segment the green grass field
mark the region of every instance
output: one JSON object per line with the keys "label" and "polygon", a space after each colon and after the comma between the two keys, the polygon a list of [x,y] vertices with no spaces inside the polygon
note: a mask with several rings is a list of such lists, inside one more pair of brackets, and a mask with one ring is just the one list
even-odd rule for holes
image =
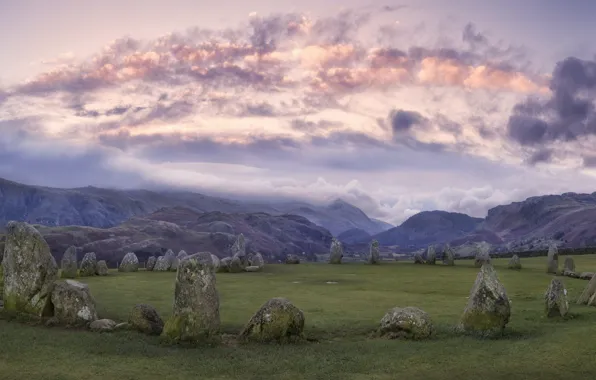
{"label": "green grass field", "polygon": [[[505,337],[491,340],[459,336],[452,331],[464,308],[477,272],[470,261],[457,261],[455,267],[416,265],[409,263],[393,263],[374,266],[356,263],[337,265],[316,264],[270,265],[261,273],[221,274],[216,277],[220,296],[223,333],[236,334],[255,311],[270,297],[285,296],[305,312],[306,320],[306,336],[317,341],[292,345],[245,345],[223,344],[218,347],[187,348],[163,345],[159,339],[127,331],[105,334],[28,325],[16,322],[0,321],[0,379],[343,379],[483,379],[589,379],[596,373],[596,308],[575,305],[575,300],[588,282],[584,280],[563,278],[570,295],[572,318],[568,320],[550,320],[545,318],[543,296],[552,276],[545,273],[545,258],[521,259],[525,269],[519,272],[507,270],[507,259],[492,260],[512,302],[512,316]],[[171,311],[175,274],[143,272],[127,274],[112,272],[111,276],[85,279],[97,301],[101,317],[124,321],[135,303],[147,303],[156,307],[165,321]],[[394,306],[418,306],[430,314],[439,332],[432,340],[416,342],[378,339],[371,336],[386,311]],[[596,271],[596,256],[576,256],[577,271]]]}

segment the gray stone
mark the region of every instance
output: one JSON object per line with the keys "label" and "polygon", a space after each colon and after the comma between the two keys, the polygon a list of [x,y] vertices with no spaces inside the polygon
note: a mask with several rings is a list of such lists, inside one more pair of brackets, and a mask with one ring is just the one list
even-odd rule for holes
{"label": "gray stone", "polygon": [[302,339],[305,322],[304,313],[285,298],[272,298],[265,303],[250,319],[241,332],[239,336],[241,340],[261,342],[270,342],[274,341],[281,342],[287,342]]}
{"label": "gray stone", "polygon": [[290,255],[287,255],[285,260],[285,264],[300,264],[300,259],[297,255],[293,254],[288,254]]}
{"label": "gray stone", "polygon": [[100,276],[107,276],[109,271],[105,260],[101,260],[97,262],[97,274]]}
{"label": "gray stone", "polygon": [[454,266],[455,264],[455,258],[453,249],[451,248],[449,244],[447,244],[444,251],[444,256],[443,260],[445,265],[450,266]]}
{"label": "gray stone", "polygon": [[557,274],[559,269],[558,264],[558,250],[556,245],[555,244],[551,244],[548,251],[547,258],[547,273]]}
{"label": "gray stone", "polygon": [[403,308],[397,307],[388,311],[381,321],[379,331],[380,335],[393,339],[408,339],[417,340],[429,338],[434,332],[434,328],[431,319],[427,313],[420,309],[415,307],[407,307]]}
{"label": "gray stone", "polygon": [[237,273],[244,272],[244,271],[246,267],[247,266],[243,265],[242,259],[238,256],[234,256],[230,261],[229,270],[230,273]]}
{"label": "gray stone", "polygon": [[75,279],[78,275],[78,267],[77,250],[75,246],[70,246],[64,253],[61,262],[61,270],[60,277],[62,278]]}
{"label": "gray stone", "polygon": [[330,249],[329,263],[332,264],[341,264],[342,260],[344,254],[342,244],[335,238],[333,238],[332,241]]}
{"label": "gray stone", "polygon": [[414,255],[414,264],[424,264],[425,262],[425,261],[421,253],[420,252],[416,252]]}
{"label": "gray stone", "polygon": [[146,266],[146,270],[149,271],[153,271],[154,268],[157,261],[157,259],[155,256],[151,256],[147,259]]}
{"label": "gray stone", "polygon": [[159,335],[163,332],[164,323],[155,308],[146,304],[136,304],[129,315],[128,322],[129,326],[143,333],[150,335]]}
{"label": "gray stone", "polygon": [[178,253],[177,257],[179,260],[183,260],[185,258],[189,256],[186,251],[182,250]]}
{"label": "gray stone", "polygon": [[249,260],[248,256],[246,252],[246,246],[244,234],[240,233],[237,238],[231,249],[232,258],[239,258],[242,269],[243,271],[246,266],[249,266]]}
{"label": "gray stone", "polygon": [[116,322],[110,319],[99,319],[94,321],[89,324],[89,328],[91,331],[100,332],[110,332],[114,330],[117,324]]}
{"label": "gray stone", "polygon": [[558,278],[553,278],[544,296],[545,300],[545,310],[547,317],[551,318],[559,316],[564,318],[568,313],[569,309],[569,305],[567,297],[567,291],[562,283]]}
{"label": "gray stone", "polygon": [[229,272],[230,272],[230,268],[232,260],[232,258],[230,257],[225,257],[220,260],[220,266],[218,270],[218,272],[224,272],[222,273]]}
{"label": "gray stone", "polygon": [[262,271],[263,268],[262,267],[254,266],[249,266],[245,268],[246,273],[247,272],[257,272]]}
{"label": "gray stone", "polygon": [[164,272],[169,270],[171,264],[165,256],[161,256],[157,257],[156,262],[153,268],[153,271],[158,272]]}
{"label": "gray stone", "polygon": [[265,262],[261,254],[259,253],[255,253],[250,257],[249,262],[249,266],[255,266],[261,268],[262,268],[265,266]]}
{"label": "gray stone", "polygon": [[370,264],[379,264],[380,262],[380,257],[379,242],[376,240],[372,240],[371,245],[370,243],[368,262]]}
{"label": "gray stone", "polygon": [[2,264],[3,272],[3,294],[4,310],[12,311],[41,316],[49,299],[54,282],[58,277],[58,266],[50,251],[49,246],[40,233],[32,226],[26,223],[16,222],[9,222],[6,226],[6,237]]}
{"label": "gray stone", "polygon": [[579,279],[580,278],[580,274],[579,273],[566,270],[563,271],[563,276]]}
{"label": "gray stone", "polygon": [[81,262],[80,267],[79,275],[82,277],[96,276],[97,272],[97,260],[96,256],[94,252],[90,252],[85,254]]}
{"label": "gray stone", "polygon": [[132,252],[128,252],[124,257],[121,262],[118,268],[119,273],[120,272],[137,272],[139,268],[139,261],[137,255]]}
{"label": "gray stone", "polygon": [[486,263],[481,267],[469,297],[468,303],[461,318],[460,328],[466,332],[472,332],[479,333],[483,335],[489,335],[502,332],[509,321],[511,314],[511,306],[504,287],[498,279],[496,272],[491,264]]}
{"label": "gray stone", "polygon": [[491,258],[489,253],[490,251],[490,246],[489,244],[485,242],[481,242],[476,245],[475,263],[474,263],[476,268],[480,268],[481,267],[486,263],[490,264],[491,262]]}
{"label": "gray stone", "polygon": [[590,280],[594,277],[594,273],[592,272],[582,272],[579,274],[579,278],[585,280]]}
{"label": "gray stone", "polygon": [[216,278],[211,257],[203,259],[194,255],[180,262],[176,277],[173,311],[172,315],[165,324],[162,334],[165,337],[174,341],[187,341],[194,342],[210,340],[217,335],[220,327],[219,296],[216,287]]}
{"label": "gray stone", "polygon": [[219,272],[221,265],[221,261],[216,255],[212,254],[211,255],[215,272]]}
{"label": "gray stone", "polygon": [[427,249],[426,255],[426,259],[425,263],[429,265],[435,265],[436,263],[436,253],[434,245],[430,245]]}
{"label": "gray stone", "polygon": [[84,325],[98,319],[95,301],[91,295],[87,285],[77,281],[68,279],[70,280],[60,281],[56,282],[51,293],[51,306],[48,308],[49,312],[49,316],[53,316],[60,324],[73,325]]}
{"label": "gray stone", "polygon": [[518,270],[522,269],[522,267],[520,259],[518,256],[519,255],[513,255],[513,257],[509,260],[508,264],[508,268],[514,270]]}
{"label": "gray stone", "polygon": [[576,272],[575,271],[575,264],[573,258],[568,256],[568,257],[565,258],[564,265],[564,271]]}
{"label": "gray stone", "polygon": [[577,301],[578,305],[579,304],[587,305],[594,294],[596,294],[596,276],[594,276],[589,282],[581,294]]}

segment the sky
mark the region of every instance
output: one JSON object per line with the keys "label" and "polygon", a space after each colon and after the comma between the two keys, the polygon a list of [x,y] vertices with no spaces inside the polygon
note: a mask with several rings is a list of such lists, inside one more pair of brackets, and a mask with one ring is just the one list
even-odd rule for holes
{"label": "sky", "polygon": [[371,1],[257,0],[252,2],[168,0],[82,2],[77,0],[0,0],[0,177],[29,184],[58,187],[96,186],[122,188],[181,189],[236,198],[263,200],[301,200],[323,204],[339,197],[363,209],[368,215],[397,225],[419,211],[440,209],[484,217],[490,208],[536,195],[596,191],[596,60],[596,25],[590,15],[596,14],[596,1],[537,0],[488,2],[469,0]]}

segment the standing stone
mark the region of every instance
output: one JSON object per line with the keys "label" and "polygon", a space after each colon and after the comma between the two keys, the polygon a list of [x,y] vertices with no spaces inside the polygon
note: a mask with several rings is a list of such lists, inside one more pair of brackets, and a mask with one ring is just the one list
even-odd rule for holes
{"label": "standing stone", "polygon": [[238,256],[234,256],[231,260],[228,269],[230,273],[237,273],[244,272],[247,266],[243,265],[242,259]]}
{"label": "standing stone", "polygon": [[256,253],[252,255],[249,261],[249,266],[255,266],[259,268],[263,268],[265,266],[265,262],[262,255],[260,253]]}
{"label": "standing stone", "polygon": [[416,252],[414,255],[414,264],[424,264],[425,262],[425,261],[421,253],[420,252]]}
{"label": "standing stone", "polygon": [[240,261],[241,266],[243,271],[246,266],[249,266],[248,255],[247,257],[245,239],[244,234],[240,233],[237,238],[235,242],[231,248],[231,253],[233,259],[237,257]]}
{"label": "standing stone", "polygon": [[590,300],[596,293],[596,276],[594,276],[589,282],[581,294],[577,301],[578,304],[588,305],[588,304]]}
{"label": "standing stone", "polygon": [[105,260],[101,260],[97,262],[97,274],[100,276],[107,276],[109,271],[108,268],[107,264]]}
{"label": "standing stone", "polygon": [[489,253],[490,249],[490,245],[488,243],[482,242],[476,245],[475,265],[476,269],[482,267],[485,263],[490,264],[491,262],[490,254]]}
{"label": "standing stone", "polygon": [[97,274],[97,260],[96,256],[94,252],[86,253],[81,262],[80,267],[80,276],[83,277],[93,276]]}
{"label": "standing stone", "polygon": [[372,240],[370,247],[368,261],[369,264],[379,264],[380,262],[379,242],[376,240]]}
{"label": "standing stone", "polygon": [[119,272],[137,272],[139,268],[139,261],[137,255],[132,252],[130,252],[126,254],[122,260],[118,269]]}
{"label": "standing stone", "polygon": [[183,260],[184,258],[188,257],[188,253],[187,255],[186,251],[182,250],[178,253],[177,257],[179,260]]}
{"label": "standing stone", "polygon": [[564,317],[566,316],[569,310],[569,305],[567,297],[567,291],[564,286],[562,282],[557,278],[553,278],[544,296],[545,298],[545,310],[547,317],[551,318],[559,316]]}
{"label": "standing stone", "polygon": [[466,332],[474,332],[486,335],[502,332],[509,321],[511,313],[510,303],[504,287],[498,279],[496,272],[491,264],[486,263],[482,266],[471,291],[467,305],[461,318],[460,328]]}
{"label": "standing stone", "polygon": [[218,332],[220,326],[219,303],[219,297],[216,287],[216,278],[211,257],[200,253],[191,256],[181,262],[178,269],[176,277],[173,310],[172,315],[165,324],[162,335],[174,341],[186,341],[195,342],[209,340]]}
{"label": "standing stone", "polygon": [[149,335],[159,335],[163,332],[164,323],[155,308],[146,304],[136,304],[129,315],[128,322],[129,326],[139,331]]}
{"label": "standing stone", "polygon": [[178,257],[174,257],[171,262],[170,266],[168,270],[173,272],[177,271],[180,263],[180,259]]}
{"label": "standing stone", "polygon": [[520,260],[519,256],[515,254],[510,260],[508,263],[508,268],[514,270],[518,270],[522,269],[521,261]]}
{"label": "standing stone", "polygon": [[547,256],[547,273],[557,274],[559,268],[558,267],[558,251],[557,247],[554,243],[550,245]]}
{"label": "standing stone", "polygon": [[434,245],[430,245],[427,249],[426,256],[426,264],[433,265],[437,264],[436,263],[436,253]]}
{"label": "standing stone", "polygon": [[272,298],[265,303],[253,316],[244,327],[239,336],[241,340],[246,340],[260,342],[270,342],[274,341],[281,342],[285,342],[302,338],[305,321],[304,313],[285,298]]}
{"label": "standing stone", "polygon": [[212,254],[211,254],[212,262],[213,260],[213,265],[215,272],[218,272],[220,268],[221,264],[221,262],[219,258],[216,255]]}
{"label": "standing stone", "polygon": [[6,226],[7,232],[4,249],[4,255],[2,263],[3,271],[3,294],[4,310],[13,311],[41,316],[50,296],[54,281],[58,279],[58,266],[50,252],[50,248],[40,233],[30,224],[11,221]]}
{"label": "standing stone", "polygon": [[78,275],[78,265],[77,252],[76,247],[70,246],[64,253],[61,262],[61,273],[60,277],[64,278],[75,279]]}
{"label": "standing stone", "polygon": [[568,256],[568,257],[565,258],[564,265],[564,271],[573,272],[575,272],[575,266],[573,258]]}
{"label": "standing stone", "polygon": [[225,257],[220,260],[220,266],[218,272],[224,273],[226,272],[230,272],[230,268],[232,260],[232,258],[230,257]]}
{"label": "standing stone", "polygon": [[161,256],[157,257],[156,262],[153,268],[153,271],[158,272],[164,272],[169,270],[170,266],[170,264],[165,256]]}
{"label": "standing stone", "polygon": [[152,256],[148,258],[146,265],[146,270],[149,271],[153,271],[154,268],[157,260],[158,259],[154,256]]}
{"label": "standing stone", "polygon": [[329,262],[331,264],[341,264],[341,263],[343,256],[343,249],[341,243],[335,238],[334,237],[331,244]]}
{"label": "standing stone", "polygon": [[299,256],[293,254],[289,254],[286,256],[285,263],[286,264],[300,264],[300,260]]}
{"label": "standing stone", "polygon": [[385,336],[391,339],[409,339],[416,340],[428,338],[433,334],[434,328],[431,320],[428,314],[419,308],[413,307],[409,307],[401,308],[397,307],[388,311],[381,321],[379,330],[380,336]]}
{"label": "standing stone", "polygon": [[444,264],[448,266],[454,266],[455,264],[455,259],[453,249],[449,246],[451,245],[447,244],[444,251],[444,256],[443,261],[444,259]]}
{"label": "standing stone", "polygon": [[51,293],[51,301],[50,314],[59,324],[74,325],[82,325],[98,319],[95,301],[91,295],[87,285],[77,281],[68,279],[68,280],[56,282]]}

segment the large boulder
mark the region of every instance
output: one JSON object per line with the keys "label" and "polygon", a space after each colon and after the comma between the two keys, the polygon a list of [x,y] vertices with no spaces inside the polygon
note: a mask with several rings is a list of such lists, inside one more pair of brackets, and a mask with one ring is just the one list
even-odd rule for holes
{"label": "large boulder", "polygon": [[108,268],[107,264],[105,260],[101,260],[97,262],[97,275],[102,276],[107,276],[108,274]]}
{"label": "large boulder", "polygon": [[130,327],[149,335],[159,335],[163,332],[164,323],[155,308],[146,304],[136,304],[133,308],[129,315],[128,322]]}
{"label": "large boulder", "polygon": [[41,316],[45,307],[48,302],[54,282],[58,279],[58,266],[50,251],[49,246],[40,233],[32,226],[26,223],[16,222],[9,222],[6,226],[6,237],[2,262],[3,272],[3,301],[5,310],[19,312]]}
{"label": "large boulder", "polygon": [[380,262],[380,257],[379,242],[376,240],[372,240],[369,251],[368,262],[370,264],[379,264]]}
{"label": "large boulder", "polygon": [[330,249],[329,263],[332,264],[341,264],[342,260],[344,254],[342,245],[340,241],[335,238],[333,238]]}
{"label": "large boulder", "polygon": [[137,272],[139,268],[139,262],[138,258],[135,253],[131,252],[128,252],[124,257],[122,260],[118,269],[119,272]]}
{"label": "large boulder", "polygon": [[558,250],[556,245],[555,244],[551,244],[548,251],[547,258],[547,273],[557,274],[559,269],[558,266]]}
{"label": "large boulder", "polygon": [[285,263],[286,264],[300,264],[300,257],[294,254],[289,254],[286,256]]}
{"label": "large boulder", "polygon": [[557,278],[553,278],[544,296],[545,300],[545,310],[547,317],[551,318],[559,316],[564,317],[568,314],[569,309],[569,305],[567,297],[567,291],[565,288],[563,283]]}
{"label": "large boulder", "polygon": [[302,338],[305,321],[304,313],[285,298],[272,298],[265,303],[253,316],[244,327],[240,334],[240,339],[259,342],[269,342],[273,341],[284,342]]}
{"label": "large boulder", "polygon": [[430,245],[427,249],[426,255],[426,259],[425,263],[429,265],[435,265],[436,263],[436,253],[434,245]]}
{"label": "large boulder", "polygon": [[51,304],[48,309],[48,316],[52,316],[58,323],[68,325],[84,325],[98,319],[95,301],[91,295],[87,285],[77,281],[68,279],[70,280],[56,282],[51,293]]}
{"label": "large boulder", "polygon": [[575,265],[574,261],[572,257],[567,256],[565,259],[564,263],[564,267],[563,271],[575,272]]}
{"label": "large boulder", "polygon": [[218,333],[220,325],[219,302],[219,297],[216,287],[216,279],[211,256],[202,253],[198,253],[187,258],[180,263],[176,276],[173,311],[172,315],[165,324],[162,336],[174,341],[187,341],[194,342],[210,340]]}
{"label": "large boulder", "polygon": [[150,256],[147,261],[146,264],[146,270],[149,271],[153,271],[154,268],[157,260],[158,259],[154,256]]}
{"label": "large boulder", "polygon": [[61,260],[61,265],[60,278],[73,279],[78,276],[78,267],[77,250],[75,246],[70,246],[64,253]]}
{"label": "large boulder", "polygon": [[395,307],[387,312],[380,323],[379,333],[383,336],[393,339],[409,339],[416,340],[428,338],[433,334],[434,328],[431,320],[428,314],[419,308],[413,307],[404,307],[406,308]]}
{"label": "large boulder", "polygon": [[454,266],[455,264],[455,257],[453,249],[451,248],[449,244],[447,244],[445,248],[444,253],[443,261],[445,265],[450,266]]}
{"label": "large boulder", "polygon": [[475,260],[474,264],[476,268],[478,268],[482,267],[485,263],[490,264],[491,262],[491,258],[489,253],[490,251],[490,246],[489,244],[485,242],[481,242],[476,245],[476,249]]}
{"label": "large boulder", "polygon": [[265,262],[261,253],[256,253],[252,254],[249,260],[249,266],[255,266],[261,268],[262,268],[265,266]]}
{"label": "large boulder", "polygon": [[421,253],[420,252],[416,252],[414,255],[414,264],[424,264],[425,262],[425,261]]}
{"label": "large boulder", "polygon": [[80,267],[79,275],[82,277],[96,276],[97,272],[97,260],[95,252],[87,252],[84,256],[81,262]]}
{"label": "large boulder", "polygon": [[594,276],[589,282],[581,294],[577,301],[578,304],[588,305],[588,304],[590,300],[596,293],[596,276]]}
{"label": "large boulder", "polygon": [[499,280],[496,272],[491,264],[486,263],[481,268],[471,291],[467,305],[461,318],[460,328],[466,332],[470,332],[479,333],[483,335],[489,335],[502,332],[509,321],[511,314],[511,306],[504,287]]}
{"label": "large boulder", "polygon": [[522,269],[521,261],[520,260],[519,256],[515,254],[509,261],[508,264],[508,268],[514,270],[518,270]]}

